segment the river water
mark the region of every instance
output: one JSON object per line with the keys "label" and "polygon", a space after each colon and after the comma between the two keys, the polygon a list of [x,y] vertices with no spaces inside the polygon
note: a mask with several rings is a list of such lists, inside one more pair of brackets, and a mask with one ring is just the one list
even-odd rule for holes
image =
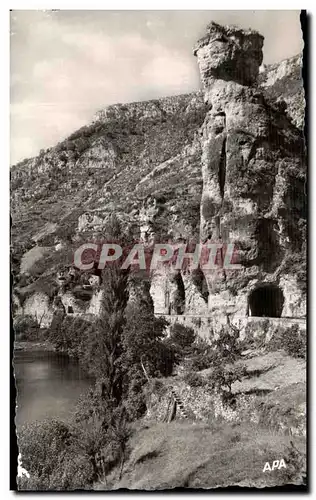
{"label": "river water", "polygon": [[17,426],[37,420],[42,420],[48,417],[57,417],[66,421],[73,411],[80,394],[85,392],[92,383],[78,363],[67,356],[53,352],[41,351],[30,352],[26,351],[16,351],[14,355],[14,369],[17,391],[17,399],[16,422]]}

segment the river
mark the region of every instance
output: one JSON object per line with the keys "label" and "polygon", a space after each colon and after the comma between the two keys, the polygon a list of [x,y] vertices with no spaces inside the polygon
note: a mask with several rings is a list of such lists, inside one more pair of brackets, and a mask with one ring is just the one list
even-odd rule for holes
{"label": "river", "polygon": [[17,399],[16,422],[17,426],[37,420],[42,420],[48,417],[57,417],[66,421],[71,414],[81,393],[85,392],[92,383],[78,363],[67,356],[55,352],[39,351],[16,351],[14,355],[14,369],[17,391]]}

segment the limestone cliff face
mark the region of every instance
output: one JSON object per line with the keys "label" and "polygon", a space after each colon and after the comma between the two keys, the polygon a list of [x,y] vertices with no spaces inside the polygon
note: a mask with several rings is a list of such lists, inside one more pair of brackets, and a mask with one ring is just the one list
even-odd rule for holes
{"label": "limestone cliff face", "polygon": [[304,128],[305,103],[304,96],[304,92],[302,76],[302,57],[300,54],[277,63],[261,67],[258,80],[259,85],[267,98],[278,103],[286,103],[286,107],[285,111],[295,125],[300,128]]}
{"label": "limestone cliff face", "polygon": [[[202,240],[223,243],[233,243],[238,253],[238,262],[243,267],[239,270],[206,274],[209,290],[209,309],[217,308],[216,303],[221,294],[221,307],[232,313],[247,314],[250,292],[259,286],[278,285],[284,266],[288,267],[288,274],[295,278],[296,268],[288,263],[293,255],[303,264],[304,258],[303,244],[306,213],[305,196],[305,149],[303,137],[284,112],[268,104],[257,84],[259,69],[262,59],[262,37],[256,32],[221,27],[213,23],[208,28],[207,35],[197,45],[194,52],[198,58],[205,99],[210,108],[201,129],[203,192],[202,190],[200,229]],[[299,312],[302,293],[297,286],[292,311]],[[279,310],[283,308],[283,292],[279,289],[280,301]],[[261,301],[265,300],[266,291],[262,291]],[[273,301],[274,291],[269,299]]]}
{"label": "limestone cliff face", "polygon": [[[156,312],[205,316],[217,311],[257,315],[261,294],[255,290],[263,285],[272,285],[261,293],[277,301],[274,314],[286,316],[303,316],[305,306],[305,150],[301,130],[304,113],[304,105],[300,56],[262,68],[263,37],[254,31],[221,26],[212,23],[194,49],[201,73],[202,90],[190,94],[163,98],[146,102],[112,105],[98,112],[90,124],[80,129],[54,147],[40,153],[38,157],[22,161],[11,169],[12,244],[16,286],[30,294],[41,292],[53,299],[46,289],[54,285],[59,266],[71,264],[74,250],[83,242],[102,239],[107,218],[114,212],[135,238],[149,245],[154,241],[210,241],[236,244],[242,270],[215,273],[205,276],[209,293],[208,304],[193,276],[182,273],[152,274],[150,290]],[[98,314],[100,299],[97,291],[83,308],[71,292],[62,299],[77,313]],[[21,258],[34,248],[45,248],[45,254],[25,272],[20,267]]]}
{"label": "limestone cliff face", "polygon": [[194,49],[194,55],[197,56],[201,74],[201,78],[205,91],[209,88],[210,79],[217,79],[237,82],[243,85],[251,85],[256,83],[258,75],[258,69],[262,62],[263,58],[262,50],[264,38],[258,32],[251,30],[247,31],[229,26],[222,26],[212,22],[207,27],[205,36],[198,41]]}
{"label": "limestone cliff face", "polygon": [[[135,237],[139,237],[138,215],[147,196],[156,197],[162,208],[157,224],[162,238],[177,226],[187,226],[187,234],[198,233],[199,208],[201,188],[200,157],[200,144],[193,139],[205,116],[206,108],[202,93],[196,92],[191,94],[169,97],[145,102],[114,105],[99,112],[92,123],[79,130],[53,148],[41,152],[38,157],[23,161],[11,168],[12,245],[22,244],[28,239],[34,239],[39,233],[42,239],[49,236],[61,238],[74,237],[76,233],[86,232],[86,237],[102,231],[102,221],[114,211],[124,224],[135,227]],[[51,224],[45,233],[41,233],[48,220]]]}

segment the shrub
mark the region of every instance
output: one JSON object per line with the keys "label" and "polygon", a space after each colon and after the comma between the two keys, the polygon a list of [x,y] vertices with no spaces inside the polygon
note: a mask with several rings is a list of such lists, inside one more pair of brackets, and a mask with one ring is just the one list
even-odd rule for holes
{"label": "shrub", "polygon": [[76,424],[73,432],[74,440],[73,451],[77,453],[89,456],[94,469],[93,480],[100,479],[110,472],[113,467],[119,464],[121,465],[126,457],[126,445],[131,431],[128,422],[128,414],[125,402],[117,407],[114,400],[109,400],[101,394],[99,384],[96,384],[95,389],[91,388],[87,395],[82,396],[75,412],[75,420]]}
{"label": "shrub", "polygon": [[279,328],[277,332],[275,332],[268,345],[268,350],[274,350],[283,349],[286,353],[295,358],[306,358],[306,332],[299,331],[299,325],[291,325],[291,328]]}
{"label": "shrub", "polygon": [[33,340],[37,340],[39,336],[39,326],[36,320],[31,316],[20,316],[15,319],[14,324],[14,328],[15,336],[16,340],[27,341]]}
{"label": "shrub", "polygon": [[195,372],[187,372],[184,377],[184,381],[191,387],[200,387],[206,384],[205,380],[202,376]]}
{"label": "shrub", "polygon": [[180,348],[185,349],[191,346],[193,343],[196,337],[196,335],[193,329],[191,328],[178,323],[176,323],[170,327],[170,339],[172,343],[173,343]]}
{"label": "shrub", "polygon": [[225,392],[231,394],[231,388],[234,382],[241,380],[244,375],[245,375],[246,371],[245,367],[241,366],[231,368],[219,363],[215,367],[211,375],[210,382],[210,387],[220,393],[224,393]]}
{"label": "shrub", "polygon": [[297,332],[299,334],[295,335],[291,335],[286,341],[286,350],[288,354],[296,358],[299,358],[306,359],[306,339],[305,334]]}
{"label": "shrub", "polygon": [[214,353],[213,370],[209,382],[209,386],[211,390],[214,390],[221,396],[223,403],[232,405],[235,399],[232,393],[232,386],[234,382],[241,380],[246,373],[246,368],[243,366],[237,366],[233,364],[241,357],[242,345],[239,341],[239,330],[228,323],[223,329],[219,337],[214,343]]}
{"label": "shrub", "polygon": [[167,376],[172,373],[173,365],[173,352],[168,338],[165,341],[165,329],[167,325],[166,321],[162,318],[156,318],[153,313],[150,307],[145,304],[135,304],[127,311],[127,321],[123,335],[123,346],[124,352],[122,356],[122,360],[127,373],[134,367],[138,367],[142,372],[144,369],[149,377],[162,376]]}
{"label": "shrub", "polygon": [[[23,427],[18,434],[18,443],[22,458],[22,465],[30,473],[30,478],[21,478],[18,482],[18,488],[25,490],[60,490],[91,489],[94,482],[98,480],[103,480],[113,467],[119,465],[121,470],[126,456],[126,446],[130,431],[127,425],[125,406],[114,408],[109,402],[101,407],[97,393],[93,391],[81,399],[79,410],[75,414],[74,423],[67,425],[55,419],[29,424]],[[89,414],[84,410],[90,409]]]}
{"label": "shrub", "polygon": [[239,340],[240,333],[238,329],[229,325],[227,325],[222,328],[218,339],[214,341],[213,345],[216,351],[216,357],[225,363],[233,363],[241,357],[241,353],[243,349],[243,345]]}
{"label": "shrub", "polygon": [[198,371],[206,369],[211,367],[214,363],[217,357],[216,352],[212,346],[209,343],[202,339],[198,339],[192,346],[192,350],[185,363],[188,369],[194,371]]}
{"label": "shrub", "polygon": [[58,472],[58,459],[62,458],[70,442],[70,433],[68,427],[64,424],[57,420],[53,419],[24,425],[18,433],[18,442],[19,450],[22,456],[23,467],[28,471],[31,477],[37,478],[37,489],[48,489],[50,485],[50,481],[52,474]]}
{"label": "shrub", "polygon": [[90,327],[91,329],[91,324],[82,318],[80,317],[64,316],[64,314],[60,312],[56,312],[55,314],[47,335],[50,342],[54,345],[57,350],[64,352],[71,356],[78,357],[78,358],[82,356],[86,348],[86,344]]}

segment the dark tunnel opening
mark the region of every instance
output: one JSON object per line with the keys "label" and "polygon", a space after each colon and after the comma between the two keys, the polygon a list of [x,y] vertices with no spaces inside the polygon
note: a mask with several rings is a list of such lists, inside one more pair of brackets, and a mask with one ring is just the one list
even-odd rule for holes
{"label": "dark tunnel opening", "polygon": [[252,292],[249,297],[249,312],[250,316],[265,317],[281,317],[284,302],[284,298],[282,290],[278,286],[269,284],[270,285],[263,285],[259,287]]}

